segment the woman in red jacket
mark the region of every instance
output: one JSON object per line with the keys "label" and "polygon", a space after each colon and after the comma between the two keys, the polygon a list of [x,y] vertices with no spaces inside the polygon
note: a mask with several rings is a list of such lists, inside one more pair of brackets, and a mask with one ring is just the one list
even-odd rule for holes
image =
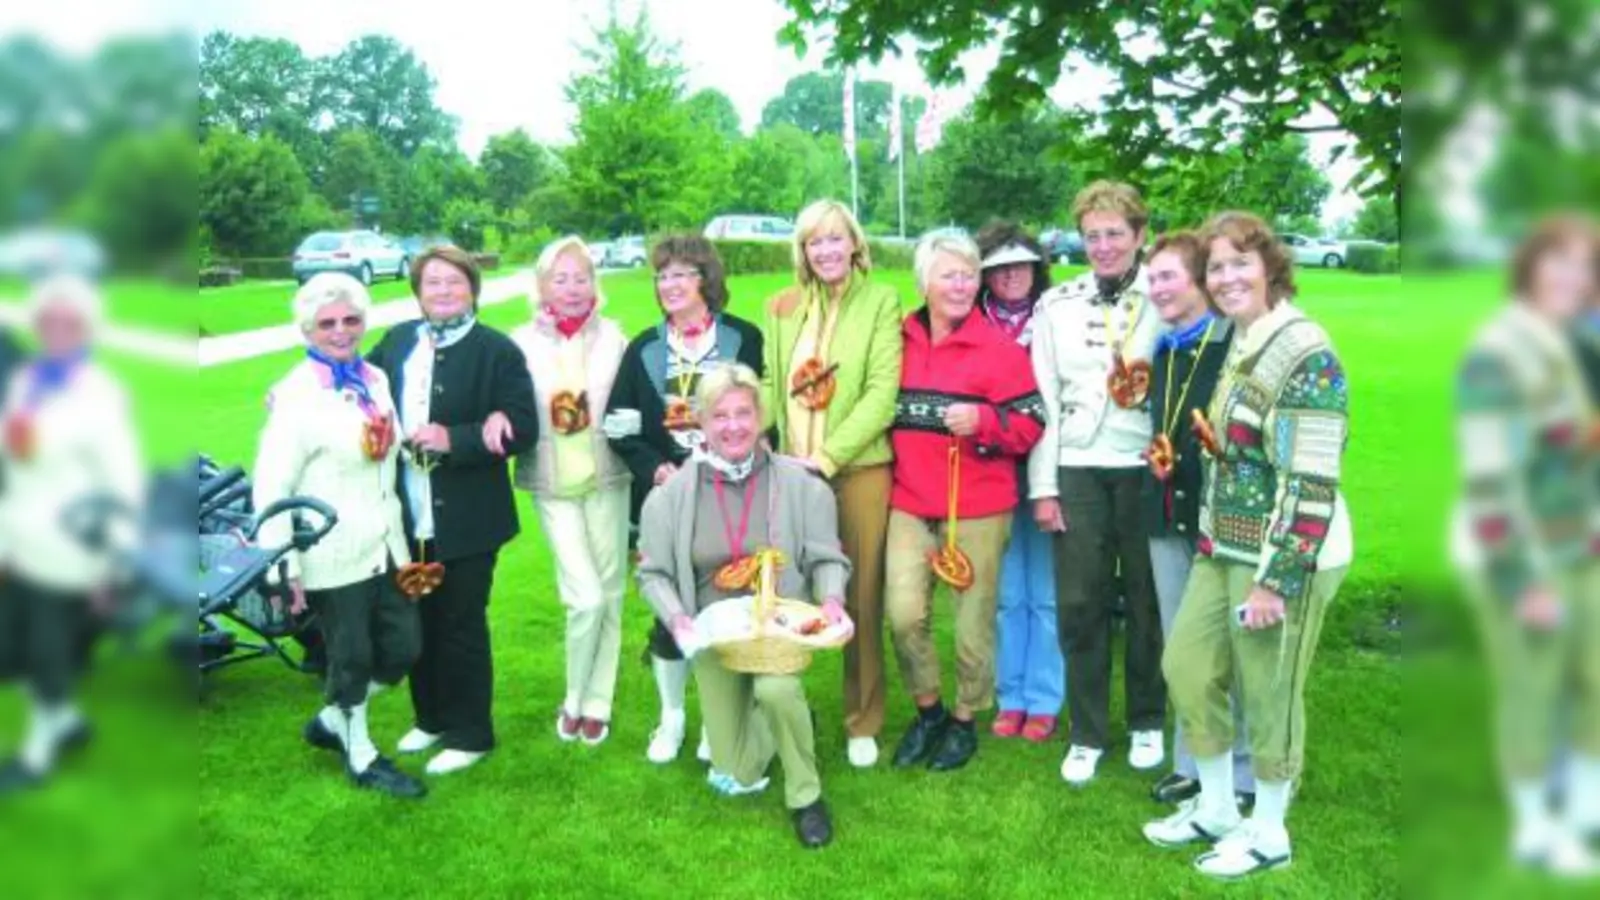
{"label": "woman in red jacket", "polygon": [[[938,233],[922,239],[914,258],[918,290],[926,305],[904,320],[902,379],[891,437],[894,459],[886,570],[886,610],[902,678],[915,699],[919,713],[896,749],[895,767],[926,764],[936,771],[963,766],[977,750],[974,714],[992,707],[995,687],[995,620],[998,574],[1018,496],[1017,465],[1042,435],[1044,413],[1026,350],[976,312],[980,263],[978,248],[967,237]],[[941,702],[939,663],[931,632],[932,575],[951,585],[956,620],[957,698],[952,711]]]}

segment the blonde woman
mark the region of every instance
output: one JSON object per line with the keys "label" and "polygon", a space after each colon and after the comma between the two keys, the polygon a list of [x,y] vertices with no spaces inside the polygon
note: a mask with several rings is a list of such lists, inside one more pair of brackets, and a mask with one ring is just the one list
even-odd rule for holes
{"label": "blonde woman", "polygon": [[871,767],[878,759],[877,737],[884,722],[883,580],[892,473],[888,430],[894,418],[903,351],[900,298],[892,287],[873,281],[867,237],[846,206],[830,199],[808,205],[799,217],[792,249],[797,283],[769,300],[765,326],[764,404],[781,453],[799,458],[828,480],[838,503],[840,540],[855,572],[847,589],[846,608],[858,628],[856,640],[844,649],[844,710],[848,759],[856,767]]}
{"label": "blonde woman", "polygon": [[[422,797],[426,792],[423,784],[378,753],[367,728],[368,701],[380,687],[396,685],[410,672],[420,652],[421,626],[417,605],[402,595],[395,581],[396,570],[412,560],[404,535],[400,498],[395,488],[400,438],[396,409],[386,375],[359,355],[372,300],[358,280],[341,273],[322,273],[307,281],[294,298],[293,316],[307,343],[306,356],[270,391],[270,414],[261,435],[254,473],[254,507],[260,510],[285,497],[303,494],[323,500],[339,514],[336,526],[316,547],[287,557],[292,612],[308,607],[316,613],[326,641],[328,660],[324,692],[327,705],[305,726],[304,737],[311,745],[343,754],[349,775],[357,786],[401,797]],[[288,543],[290,523],[278,516],[263,523],[261,539],[266,546]]]}
{"label": "blonde woman", "polygon": [[546,247],[535,266],[534,321],[510,334],[528,361],[539,414],[539,440],[516,459],[515,484],[530,493],[555,561],[558,591],[566,611],[566,692],[555,722],[558,738],[597,746],[608,737],[621,645],[621,611],[625,585],[630,483],[628,470],[613,452],[596,418],[605,408],[628,342],[616,322],[600,315],[604,302],[586,245],[577,237],[566,237]]}

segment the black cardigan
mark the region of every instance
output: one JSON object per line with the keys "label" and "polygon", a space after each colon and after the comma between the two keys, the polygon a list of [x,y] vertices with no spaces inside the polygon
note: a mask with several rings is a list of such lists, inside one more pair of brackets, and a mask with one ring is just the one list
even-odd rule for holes
{"label": "black cardigan", "polygon": [[[430,420],[448,428],[451,449],[430,475],[435,530],[433,558],[445,561],[496,551],[520,532],[507,461],[537,442],[539,423],[532,382],[523,353],[507,336],[479,322],[458,342],[435,353]],[[391,327],[365,358],[386,373],[397,408],[403,408],[404,364],[418,342],[420,320],[412,320]],[[496,410],[508,417],[514,434],[505,457],[493,455],[482,442],[482,424]],[[407,537],[416,540],[402,464],[396,471]]]}
{"label": "black cardigan", "polygon": [[[622,409],[638,410],[641,418],[641,434],[610,440],[610,445],[631,471],[633,481],[631,521],[636,525],[644,497],[654,485],[654,474],[662,463],[682,464],[690,455],[680,447],[665,427],[665,400],[656,387],[645,365],[645,354],[664,339],[664,327],[658,323],[636,336],[625,350],[607,406],[607,413]],[[716,319],[717,330],[728,329],[737,343],[735,360],[749,367],[759,376],[763,371],[763,337],[758,327],[733,315],[721,312]]]}
{"label": "black cardigan", "polygon": [[[1143,492],[1144,517],[1149,535],[1153,537],[1185,537],[1192,541],[1197,537],[1199,508],[1202,495],[1203,454],[1191,426],[1191,409],[1207,409],[1215,392],[1233,337],[1231,322],[1220,317],[1212,339],[1200,347],[1179,351],[1157,351],[1152,364],[1149,400],[1153,430],[1158,433],[1165,424],[1161,420],[1166,408],[1170,374],[1171,401],[1177,421],[1171,435],[1176,456],[1175,468],[1167,482],[1159,481],[1147,469]],[[1176,409],[1184,385],[1196,365],[1200,366],[1180,411]],[[1171,490],[1172,516],[1168,517],[1166,491]]]}

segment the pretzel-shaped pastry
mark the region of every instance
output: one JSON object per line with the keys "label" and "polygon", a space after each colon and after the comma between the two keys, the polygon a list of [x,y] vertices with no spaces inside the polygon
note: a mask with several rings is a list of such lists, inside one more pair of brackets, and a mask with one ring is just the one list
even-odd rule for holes
{"label": "pretzel-shaped pastry", "polygon": [[837,386],[836,372],[838,364],[826,365],[820,358],[812,357],[803,362],[795,371],[791,378],[791,395],[799,400],[800,404],[808,410],[818,411],[826,409],[834,396]]}
{"label": "pretzel-shaped pastry", "polygon": [[13,458],[20,461],[25,461],[31,458],[35,449],[36,438],[31,418],[24,414],[14,414],[6,418],[4,425],[4,438],[5,444]]}
{"label": "pretzel-shaped pastry", "polygon": [[664,427],[670,431],[677,431],[693,429],[698,426],[688,401],[681,399],[675,399],[667,405],[664,421]]}
{"label": "pretzel-shaped pastry", "polygon": [[1204,451],[1214,458],[1222,456],[1222,451],[1214,430],[1200,409],[1196,408],[1191,412],[1191,422],[1192,430]]}
{"label": "pretzel-shaped pastry", "polygon": [[409,598],[416,599],[431,593],[441,585],[444,579],[445,571],[444,566],[438,562],[411,562],[400,567],[396,574],[396,582],[401,591]]}
{"label": "pretzel-shaped pastry", "polygon": [[369,460],[380,461],[386,458],[395,441],[395,430],[393,417],[387,416],[369,416],[363,426],[361,441],[362,450]]}
{"label": "pretzel-shaped pastry", "polygon": [[971,561],[961,549],[953,544],[948,544],[929,554],[929,558],[934,574],[957,591],[964,591],[973,585],[975,577]]}
{"label": "pretzel-shaped pastry", "polygon": [[1120,408],[1131,409],[1141,406],[1149,396],[1151,375],[1151,366],[1146,360],[1135,360],[1131,364],[1119,355],[1115,358],[1113,369],[1108,378],[1108,390],[1111,398]]}
{"label": "pretzel-shaped pastry", "polygon": [[556,393],[551,400],[551,420],[553,429],[560,435],[570,435],[580,433],[591,425],[591,417],[586,391],[575,394],[570,391],[564,390]]}
{"label": "pretzel-shaped pastry", "polygon": [[1171,475],[1175,467],[1176,454],[1171,439],[1163,432],[1156,435],[1144,454],[1154,476],[1161,481],[1166,481]]}
{"label": "pretzel-shaped pastry", "polygon": [[748,589],[756,580],[760,566],[760,558],[755,555],[748,555],[731,561],[718,569],[713,576],[713,584],[719,591],[732,592]]}

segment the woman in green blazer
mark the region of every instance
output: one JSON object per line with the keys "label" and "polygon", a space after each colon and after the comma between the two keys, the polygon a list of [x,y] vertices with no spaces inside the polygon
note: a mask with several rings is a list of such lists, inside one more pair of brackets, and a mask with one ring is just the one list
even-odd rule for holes
{"label": "woman in green blazer", "polygon": [[768,301],[764,331],[763,404],[782,453],[799,458],[829,481],[838,501],[840,539],[853,570],[846,596],[847,612],[857,627],[855,640],[845,648],[844,707],[850,763],[860,768],[875,765],[878,754],[876,738],[883,724],[885,696],[882,631],[883,570],[891,480],[888,429],[894,417],[902,361],[901,302],[894,288],[870,281],[870,256],[865,234],[847,207],[834,200],[819,200],[800,212],[794,238],[794,260],[797,282]]}

